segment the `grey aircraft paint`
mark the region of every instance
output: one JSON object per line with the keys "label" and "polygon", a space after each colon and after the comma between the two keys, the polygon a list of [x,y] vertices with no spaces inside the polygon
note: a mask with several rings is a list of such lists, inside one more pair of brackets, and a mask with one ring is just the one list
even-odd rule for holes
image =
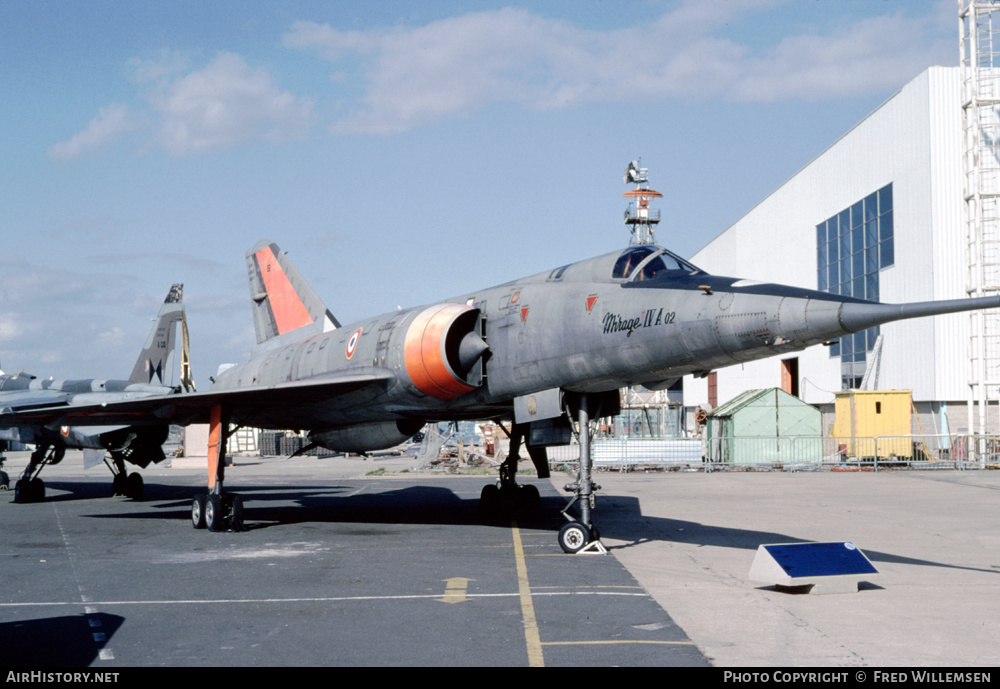
{"label": "grey aircraft paint", "polygon": [[[308,431],[313,442],[335,450],[361,452],[391,447],[411,436],[426,422],[466,419],[512,419],[512,454],[524,438],[541,477],[549,470],[540,445],[568,442],[570,418],[586,429],[589,418],[616,413],[619,388],[636,383],[661,389],[684,375],[795,351],[890,321],[1000,306],[1000,297],[893,305],[873,303],[811,290],[709,275],[654,244],[636,246],[425,306],[397,311],[341,326],[275,243],[264,239],[245,253],[258,343],[247,361],[220,371],[210,391],[61,409],[34,409],[0,415],[0,426],[34,418],[49,424],[115,424],[208,423],[224,432],[231,424]],[[210,447],[209,494],[194,500],[192,522],[217,528],[220,509],[234,525],[241,522],[242,501],[222,497],[223,463],[219,461],[222,443]],[[594,494],[582,451],[581,478],[572,486],[582,510],[583,533],[568,534],[567,540],[585,540],[596,532],[588,517]],[[501,493],[513,491],[516,464],[501,468]],[[566,410],[533,417],[516,418],[515,409]],[[579,434],[581,449],[589,446],[586,433]],[[496,499],[486,486],[483,503]]]}
{"label": "grey aircraft paint", "polygon": [[[78,379],[40,379],[28,373],[0,374],[0,417],[17,418],[18,413],[40,408],[59,409],[169,395],[177,391],[168,379],[173,371],[176,325],[184,320],[183,285],[175,284],[169,290],[128,380]],[[68,425],[51,418],[33,421],[22,418],[12,427],[0,428],[0,442],[17,442],[37,446],[30,461],[15,489],[15,500],[36,499],[44,496],[44,489],[37,476],[45,465],[59,463],[67,449],[84,449],[86,454],[86,464],[98,463],[109,453],[119,475],[125,480],[124,461],[143,467],[164,460],[162,448],[168,429],[167,423],[137,427],[122,425]],[[141,478],[132,478],[129,492],[134,496],[141,491]],[[27,484],[35,487],[31,490],[23,490]]]}

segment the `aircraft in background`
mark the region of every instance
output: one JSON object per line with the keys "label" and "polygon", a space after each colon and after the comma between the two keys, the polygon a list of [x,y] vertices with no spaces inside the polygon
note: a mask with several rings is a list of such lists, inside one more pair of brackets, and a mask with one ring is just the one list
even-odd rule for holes
{"label": "aircraft in background", "polygon": [[[191,387],[186,324],[183,302],[183,285],[175,284],[170,289],[129,378],[125,380],[80,379],[76,380],[39,380],[29,373],[0,374],[0,414],[14,414],[40,408],[61,408],[79,405],[101,404],[114,400],[130,400],[145,396],[173,395],[177,390],[169,381],[173,373],[176,332],[175,323],[182,324],[183,351],[181,373],[185,387]],[[15,484],[15,502],[29,502],[44,499],[44,483],[38,476],[46,465],[59,464],[67,449],[83,449],[85,469],[105,460],[106,453],[110,455],[113,479],[113,494],[137,498],[143,493],[143,478],[138,472],[126,473],[125,461],[144,468],[165,458],[162,448],[168,432],[168,423],[137,426],[74,426],[44,422],[24,422],[13,427],[0,429],[0,450],[6,450],[12,442],[35,445],[27,466]],[[4,486],[10,485],[5,473],[0,479]]]}
{"label": "aircraft in background", "polygon": [[247,361],[220,370],[210,391],[101,404],[19,411],[0,415],[0,426],[40,422],[48,425],[112,423],[126,425],[209,422],[208,494],[196,496],[192,504],[192,525],[213,530],[243,527],[243,499],[223,491],[225,438],[233,426],[308,430],[311,443],[342,452],[365,452],[392,447],[413,436],[426,422],[483,419],[512,420],[511,450],[500,470],[499,484],[484,486],[480,503],[485,512],[538,503],[535,486],[516,484],[517,460],[524,442],[541,478],[549,476],[545,447],[568,444],[576,434],[582,454],[577,480],[565,488],[572,493],[558,541],[567,553],[599,545],[599,533],[592,520],[596,487],[591,477],[590,420],[619,412],[619,388],[632,385],[664,389],[686,374],[706,374],[712,369],[795,351],[890,321],[1000,306],[1000,297],[891,305],[876,303],[801,288],[710,275],[655,244],[635,246],[429,305],[404,309],[341,326],[275,243],[263,239],[245,254],[258,344]]}

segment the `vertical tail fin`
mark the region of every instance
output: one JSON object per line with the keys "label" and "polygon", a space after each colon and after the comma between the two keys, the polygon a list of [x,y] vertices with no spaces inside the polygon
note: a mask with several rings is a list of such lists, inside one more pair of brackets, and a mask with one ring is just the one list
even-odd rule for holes
{"label": "vertical tail fin", "polygon": [[183,284],[176,284],[171,287],[159,312],[158,316],[129,378],[128,382],[159,385],[170,385],[173,372],[173,360],[175,345],[175,323],[184,319]]}
{"label": "vertical tail fin", "polygon": [[260,241],[246,253],[246,258],[257,342],[261,344],[287,333],[310,327],[314,328],[317,334],[338,328],[340,324],[277,245],[268,239]]}

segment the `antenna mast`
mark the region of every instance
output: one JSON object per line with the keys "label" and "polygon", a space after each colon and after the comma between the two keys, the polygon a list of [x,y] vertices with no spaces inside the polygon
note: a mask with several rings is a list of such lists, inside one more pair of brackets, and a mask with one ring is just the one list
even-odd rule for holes
{"label": "antenna mast", "polygon": [[649,199],[664,196],[648,187],[648,169],[640,167],[641,159],[631,161],[625,171],[624,183],[629,184],[634,184],[635,188],[623,194],[623,197],[635,199],[629,203],[624,215],[624,222],[630,229],[631,236],[629,244],[631,246],[656,243],[654,230],[656,225],[660,222],[660,209],[653,210],[649,208]]}

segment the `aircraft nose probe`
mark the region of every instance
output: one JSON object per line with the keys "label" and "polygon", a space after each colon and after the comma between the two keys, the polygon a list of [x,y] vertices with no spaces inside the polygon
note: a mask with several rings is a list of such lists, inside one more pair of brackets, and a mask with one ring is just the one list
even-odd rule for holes
{"label": "aircraft nose probe", "polygon": [[896,304],[845,302],[840,306],[838,320],[843,329],[849,332],[857,332],[868,328],[897,320],[954,313],[979,309],[1000,307],[1000,296]]}

